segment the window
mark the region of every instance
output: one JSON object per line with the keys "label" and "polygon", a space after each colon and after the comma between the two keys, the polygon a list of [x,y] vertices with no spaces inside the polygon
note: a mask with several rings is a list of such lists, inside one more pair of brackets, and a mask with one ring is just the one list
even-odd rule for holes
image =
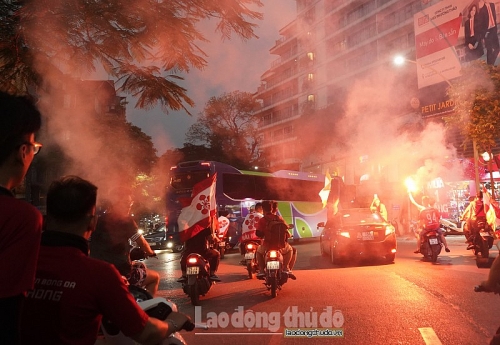
{"label": "window", "polygon": [[307,101],[312,102],[314,102],[315,98],[316,97],[312,94],[311,94],[307,96]]}
{"label": "window", "polygon": [[313,52],[309,52],[308,54],[307,52],[307,56],[309,60],[313,61],[314,59],[314,54]]}

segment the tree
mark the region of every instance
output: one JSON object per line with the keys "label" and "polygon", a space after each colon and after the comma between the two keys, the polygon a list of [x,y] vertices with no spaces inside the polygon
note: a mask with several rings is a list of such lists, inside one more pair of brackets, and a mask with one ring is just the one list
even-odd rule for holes
{"label": "tree", "polygon": [[221,157],[220,161],[239,167],[248,167],[254,165],[259,159],[260,153],[258,147],[259,140],[257,131],[259,119],[253,115],[258,104],[253,98],[252,93],[237,91],[229,92],[217,97],[211,97],[205,106],[196,123],[189,128],[186,137],[186,142],[193,145],[200,144],[205,144],[214,155]]}
{"label": "tree", "polygon": [[487,64],[483,61],[474,61],[469,65],[462,68],[462,77],[454,79],[451,83],[448,93],[450,100],[454,102],[455,113],[449,116],[444,119],[448,127],[453,127],[457,128],[464,138],[462,145],[465,149],[469,143],[475,141],[479,150],[491,153],[496,146],[496,139],[500,137],[500,72],[497,67]]}
{"label": "tree", "polygon": [[254,32],[255,24],[249,20],[262,19],[262,13],[248,9],[248,5],[264,6],[259,0],[227,0],[223,1],[203,0],[187,0],[165,1],[149,0],[125,2],[118,0],[97,1],[79,0],[3,0],[0,5],[0,89],[17,94],[26,94],[33,85],[46,87],[50,85],[50,76],[57,70],[83,78],[101,65],[116,81],[122,92],[138,96],[136,107],[148,109],[159,103],[167,114],[169,109],[190,111],[185,106],[194,104],[187,94],[187,90],[177,83],[183,79],[179,73],[188,72],[193,67],[201,70],[206,64],[205,54],[196,43],[208,41],[196,26],[199,21],[206,19],[217,19],[216,29],[224,39],[229,39],[234,32],[243,39],[257,37]]}

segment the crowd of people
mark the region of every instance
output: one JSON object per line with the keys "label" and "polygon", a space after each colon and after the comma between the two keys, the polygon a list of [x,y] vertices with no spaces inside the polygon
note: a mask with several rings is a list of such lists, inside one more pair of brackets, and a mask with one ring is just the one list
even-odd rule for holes
{"label": "crowd of people", "polygon": [[[41,115],[30,99],[0,92],[0,210],[0,261],[10,263],[4,266],[4,276],[14,278],[0,282],[0,344],[94,344],[102,318],[106,318],[118,326],[124,334],[143,344],[155,344],[171,334],[180,330],[189,317],[183,313],[172,312],[166,321],[150,318],[135,301],[128,288],[129,284],[143,287],[153,296],[157,293],[160,279],[158,272],[133,263],[130,258],[130,243],[139,248],[148,256],[156,255],[139,231],[130,213],[133,204],[132,191],[126,188],[118,188],[111,192],[110,206],[104,214],[98,217],[96,211],[98,187],[79,176],[65,176],[52,182],[47,193],[46,220],[34,206],[15,197],[12,191],[21,184],[35,156],[43,146],[36,140],[36,135],[41,126]],[[264,275],[264,256],[267,250],[277,245],[283,256],[284,271],[291,279],[296,279],[292,272],[297,258],[297,250],[289,244],[286,236],[274,244],[274,225],[279,224],[289,237],[288,226],[278,213],[277,202],[266,200],[257,204],[244,221],[242,243],[246,240],[263,240],[256,253],[259,270],[258,277]],[[214,230],[218,228],[214,217],[214,223],[186,242],[181,261],[182,276],[179,281],[186,279],[185,257],[193,251],[202,255],[211,263],[210,279],[220,281],[216,274],[220,258],[218,251],[210,247],[209,242],[218,240]],[[439,226],[440,212],[434,207],[434,200],[426,195],[422,199],[422,204],[418,204],[409,192],[410,201],[419,209],[420,231],[417,235],[417,249],[414,253],[420,253],[420,238],[428,231],[438,231],[447,253],[451,251]],[[486,220],[488,206],[483,203],[483,195],[480,191],[461,217],[467,220],[467,230],[472,231],[476,220]],[[387,209],[376,194],[369,208],[387,221]],[[19,260],[21,251],[24,256]]]}
{"label": "crowd of people", "polygon": [[[131,265],[128,253],[128,241],[133,241],[150,255],[154,255],[148,244],[137,231],[137,226],[129,216],[131,201],[129,195],[114,204],[109,214],[98,219],[96,213],[97,187],[88,181],[76,176],[66,176],[52,182],[47,193],[47,212],[45,223],[40,212],[32,205],[15,197],[12,191],[21,184],[35,156],[43,146],[34,139],[41,126],[41,115],[31,99],[0,92],[0,210],[0,259],[4,264],[5,277],[0,284],[0,344],[94,344],[97,338],[101,320],[105,317],[120,328],[124,334],[143,344],[156,344],[171,334],[180,330],[189,318],[186,314],[175,312],[170,313],[166,321],[150,318],[139,306],[129,292],[124,276],[134,284],[143,284],[154,294],[158,288],[159,274],[153,271],[136,272]],[[96,247],[93,252],[99,259],[89,257],[88,240],[94,233],[102,245]]]}
{"label": "crowd of people", "polygon": [[[3,280],[0,284],[0,344],[95,344],[101,322],[104,317],[117,326],[127,336],[143,344],[156,344],[173,333],[179,331],[190,317],[182,313],[172,312],[165,321],[149,317],[138,305],[129,291],[128,285],[136,285],[144,288],[153,296],[157,293],[159,285],[159,273],[131,261],[130,253],[131,244],[149,256],[156,255],[142,235],[130,213],[133,202],[131,189],[119,187],[110,193],[109,206],[103,215],[98,216],[96,210],[98,186],[78,176],[64,176],[52,182],[47,192],[45,220],[38,209],[27,202],[16,198],[12,191],[22,183],[35,156],[43,146],[36,139],[36,135],[41,126],[41,114],[31,99],[0,92],[0,210],[0,261],[10,263],[3,268],[10,281]],[[209,240],[217,240],[214,231],[215,223],[187,241],[181,260],[181,269],[185,278],[185,257],[192,252],[200,253],[210,261],[212,280],[219,281],[216,273],[219,262],[219,252],[208,245]],[[296,258],[296,250],[288,244],[282,248],[287,270],[290,275]],[[263,203],[264,217],[275,217],[284,223],[283,219],[276,215],[278,204],[268,201]],[[255,227],[265,232],[264,226],[259,222]],[[261,251],[266,247],[266,235],[263,243]]]}

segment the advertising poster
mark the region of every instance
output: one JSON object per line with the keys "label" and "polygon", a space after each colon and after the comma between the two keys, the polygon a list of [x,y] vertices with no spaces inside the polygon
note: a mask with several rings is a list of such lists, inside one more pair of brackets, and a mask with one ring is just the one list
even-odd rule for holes
{"label": "advertising poster", "polygon": [[499,44],[497,30],[497,13],[500,8],[500,1],[443,0],[421,11],[414,15],[414,23],[416,54],[416,60],[418,84],[422,115],[429,116],[440,114],[452,111],[453,106],[446,96],[446,88],[451,80],[461,76],[461,66],[471,61],[481,59],[495,66],[499,50]]}

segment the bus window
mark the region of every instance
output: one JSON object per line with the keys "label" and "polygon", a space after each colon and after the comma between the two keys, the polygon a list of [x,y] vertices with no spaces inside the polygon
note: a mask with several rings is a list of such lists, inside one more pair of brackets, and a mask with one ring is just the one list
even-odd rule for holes
{"label": "bus window", "polygon": [[188,189],[192,188],[196,184],[206,179],[211,176],[208,171],[194,171],[187,173],[177,173],[171,177],[171,183],[170,181],[171,186],[175,189]]}

